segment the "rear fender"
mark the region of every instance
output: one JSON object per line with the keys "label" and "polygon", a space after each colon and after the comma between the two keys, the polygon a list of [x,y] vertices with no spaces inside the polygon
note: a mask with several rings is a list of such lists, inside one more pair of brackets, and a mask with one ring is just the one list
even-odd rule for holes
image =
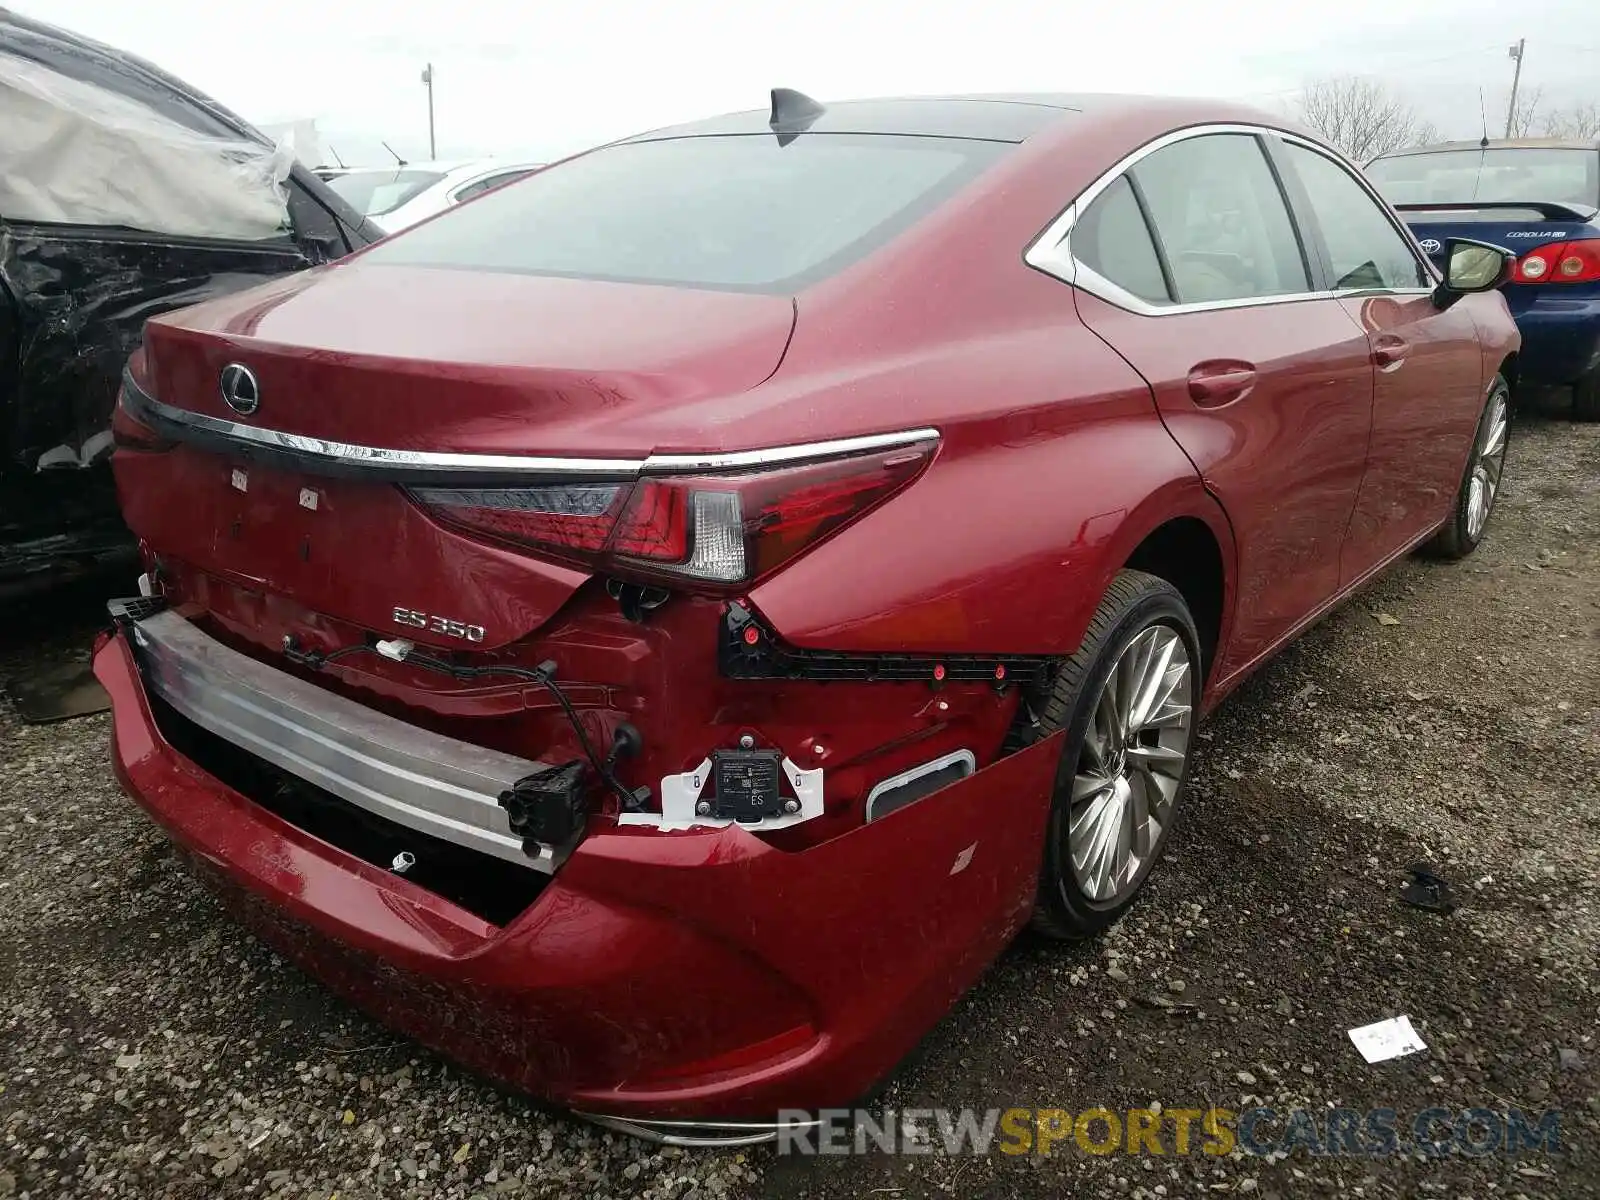
{"label": "rear fender", "polygon": [[1222,547],[1226,585],[1222,637],[1226,636],[1236,553],[1227,518],[1146,400],[1099,410],[1059,433],[1026,441],[997,439],[967,453],[946,451],[912,488],[753,590],[750,599],[781,636],[794,645],[843,652],[951,653],[1065,655],[1075,651],[1107,586],[1143,539],[1168,520],[1191,516],[1204,522]]}

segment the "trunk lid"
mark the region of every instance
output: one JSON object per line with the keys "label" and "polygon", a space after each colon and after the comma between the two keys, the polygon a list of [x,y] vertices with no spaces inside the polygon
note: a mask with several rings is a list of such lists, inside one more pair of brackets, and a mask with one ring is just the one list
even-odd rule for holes
{"label": "trunk lid", "polygon": [[1400,204],[1395,206],[1434,264],[1444,271],[1444,243],[1451,238],[1470,239],[1504,247],[1520,257],[1553,241],[1600,237],[1600,230],[1593,223],[1598,210],[1586,206],[1521,201],[1517,202],[1471,202],[1443,204]]}
{"label": "trunk lid", "polygon": [[[358,258],[154,319],[146,327],[145,342],[151,390],[162,403],[259,428],[346,443],[416,451],[586,456],[635,455],[693,433],[672,420],[672,408],[703,398],[736,395],[762,382],[778,367],[795,320],[790,297],[497,273],[368,264]],[[248,366],[260,383],[260,408],[243,420],[223,403],[218,384],[222,368],[235,361]]]}
{"label": "trunk lid", "polygon": [[[775,371],[792,329],[794,308],[788,297],[430,269],[366,266],[354,261],[335,270],[313,271],[153,320],[147,325],[142,383],[159,404],[242,426],[334,443],[417,452],[632,459],[693,443],[695,432],[679,413],[697,401],[737,396]],[[127,523],[153,549],[285,610],[296,608],[441,647],[490,648],[517,640],[547,622],[588,578],[587,573],[467,537],[432,521],[397,484],[382,478],[342,478],[255,455],[249,447],[212,442],[156,454],[119,452],[116,465]],[[221,397],[220,374],[232,362],[247,365],[259,384],[259,407],[248,415],[231,410]],[[460,626],[483,630],[464,641]]]}

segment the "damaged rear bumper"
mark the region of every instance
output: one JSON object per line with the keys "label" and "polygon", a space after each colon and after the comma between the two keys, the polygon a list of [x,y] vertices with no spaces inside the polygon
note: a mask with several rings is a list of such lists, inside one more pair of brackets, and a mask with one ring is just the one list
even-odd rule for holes
{"label": "damaged rear bumper", "polygon": [[423,834],[548,873],[564,858],[564,848],[538,844],[535,854],[525,853],[523,839],[512,834],[498,795],[520,779],[544,769],[546,765],[423,730],[256,661],[214,639],[175,612],[161,611],[127,624],[145,686],[189,720],[254,755],[368,811]]}
{"label": "damaged rear bumper", "polygon": [[620,826],[598,817],[529,907],[501,927],[301,830],[222,782],[174,749],[158,725],[127,629],[104,640],[94,666],[113,703],[115,770],[126,791],[158,822],[250,929],[334,990],[415,1039],[497,1080],[633,1132],[670,1140],[756,1140],[780,1111],[849,1105],[894,1066],[1015,934],[1031,910],[1059,742],[1052,737],[884,818],[803,851],[780,851],[739,827],[674,830]]}

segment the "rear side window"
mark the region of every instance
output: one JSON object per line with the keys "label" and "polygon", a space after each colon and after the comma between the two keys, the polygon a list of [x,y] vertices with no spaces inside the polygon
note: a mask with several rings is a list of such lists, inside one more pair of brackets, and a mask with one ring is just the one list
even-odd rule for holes
{"label": "rear side window", "polygon": [[444,178],[441,172],[404,168],[347,172],[328,181],[328,186],[365,216],[379,216],[392,212]]}
{"label": "rear side window", "polygon": [[532,168],[503,172],[467,184],[455,192],[453,199],[458,203],[472,198],[500,186],[519,180],[532,172]]}
{"label": "rear side window", "polygon": [[1119,288],[1148,303],[1165,304],[1171,301],[1157,252],[1133,189],[1126,177],[1119,177],[1089,205],[1071,232],[1071,251],[1074,259]]}
{"label": "rear side window", "polygon": [[362,262],[525,273],[749,291],[789,292],[839,269],[895,236],[1012,148],[1010,144],[958,139],[873,135],[805,134],[782,144],[773,134],[693,137],[612,145],[541,171],[513,187],[499,188],[380,244],[366,254]]}
{"label": "rear side window", "polygon": [[1323,154],[1294,143],[1285,143],[1282,150],[1306,193],[1329,256],[1334,289],[1400,289],[1426,286],[1429,281],[1414,252],[1378,203],[1346,168]]}
{"label": "rear side window", "polygon": [[1248,134],[1217,134],[1192,137],[1155,151],[1131,170],[1147,204],[1180,304],[1253,299],[1309,292],[1310,284],[1301,249],[1280,189],[1257,139]]}
{"label": "rear side window", "polygon": [[1441,204],[1477,201],[1496,202],[1537,201],[1591,205],[1600,204],[1600,156],[1595,149],[1552,147],[1498,147],[1417,153],[1378,159],[1368,165],[1366,175],[1393,204]]}

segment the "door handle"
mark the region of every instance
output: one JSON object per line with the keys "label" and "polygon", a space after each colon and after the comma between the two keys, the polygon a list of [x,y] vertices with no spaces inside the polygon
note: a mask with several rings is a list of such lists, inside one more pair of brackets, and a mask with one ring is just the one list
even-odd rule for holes
{"label": "door handle", "polygon": [[1189,395],[1196,404],[1203,407],[1215,407],[1231,403],[1242,398],[1253,388],[1258,374],[1252,364],[1234,361],[1200,363],[1191,369],[1187,379]]}
{"label": "door handle", "polygon": [[1390,370],[1398,368],[1409,354],[1410,343],[1395,334],[1385,333],[1376,336],[1373,340],[1372,358],[1380,370]]}

